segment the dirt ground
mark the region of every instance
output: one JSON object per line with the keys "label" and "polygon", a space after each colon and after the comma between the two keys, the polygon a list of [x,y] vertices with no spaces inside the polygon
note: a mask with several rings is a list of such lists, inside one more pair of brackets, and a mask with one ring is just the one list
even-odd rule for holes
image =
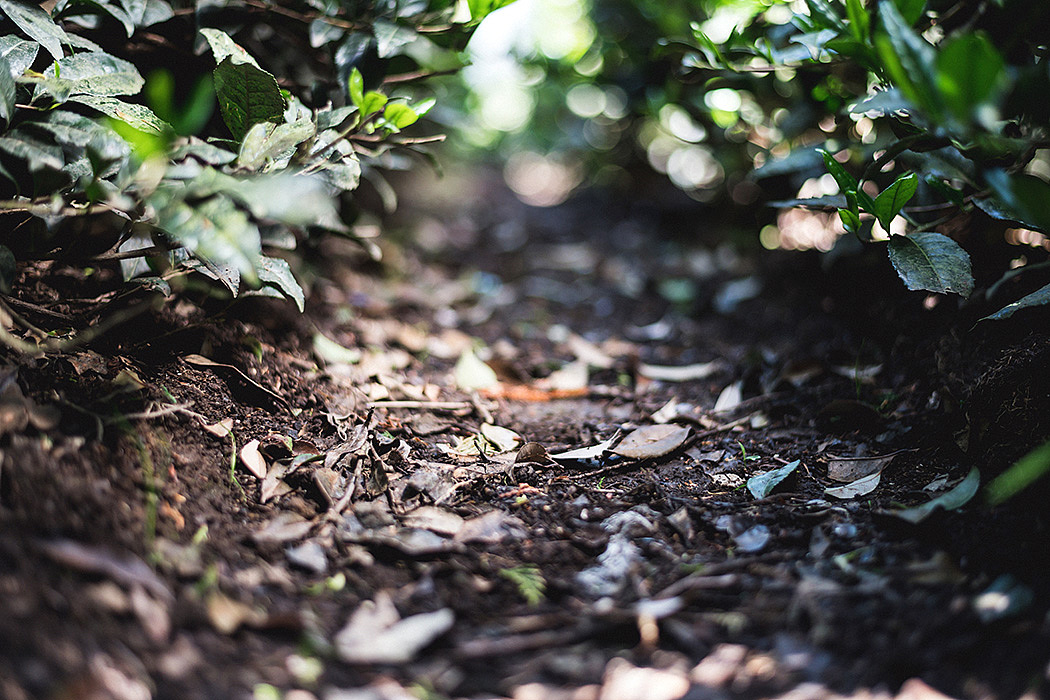
{"label": "dirt ground", "polygon": [[[890,266],[854,261],[828,271],[806,254],[747,256],[712,243],[659,208],[592,195],[547,211],[527,208],[484,188],[452,209],[421,196],[419,216],[379,241],[387,257],[375,264],[353,242],[330,240],[308,257],[302,273],[311,291],[303,317],[281,300],[250,298],[231,304],[196,287],[81,347],[36,358],[5,351],[0,387],[0,697],[57,699],[244,698],[307,700],[474,698],[644,700],[758,698],[1038,698],[1049,690],[1050,632],[1045,493],[989,510],[976,498],[960,510],[913,507],[973,490],[976,466],[995,474],[1045,434],[1044,337],[1020,329],[991,337],[960,322],[952,300],[897,294]],[[53,263],[26,266],[10,308],[49,331],[92,324],[100,307],[135,309],[141,299],[113,294],[115,270],[100,269],[89,278]]]}

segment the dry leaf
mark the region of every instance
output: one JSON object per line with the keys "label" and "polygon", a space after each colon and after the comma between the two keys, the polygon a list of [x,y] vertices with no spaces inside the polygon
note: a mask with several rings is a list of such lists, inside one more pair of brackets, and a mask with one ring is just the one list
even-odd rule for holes
{"label": "dry leaf", "polygon": [[680,366],[661,366],[642,363],[638,366],[638,374],[648,379],[667,382],[681,382],[705,379],[721,369],[723,363],[717,361]]}
{"label": "dry leaf", "polygon": [[214,424],[203,426],[204,430],[217,437],[224,438],[232,433],[233,422],[233,418],[226,418]]}
{"label": "dry leaf", "polygon": [[671,424],[658,424],[640,428],[629,434],[611,450],[615,453],[627,458],[640,460],[657,458],[667,455],[681,447],[689,437],[691,430],[687,427]]}
{"label": "dry leaf", "polygon": [[875,490],[879,483],[881,478],[881,471],[879,471],[839,487],[831,487],[825,489],[825,494],[840,499],[849,499],[868,494]]}
{"label": "dry leaf", "polygon": [[254,439],[244,445],[240,451],[240,463],[253,474],[256,478],[261,480],[265,479],[267,472],[267,467],[265,459],[259,451],[259,439]]}
{"label": "dry leaf", "polygon": [[742,391],[743,381],[737,381],[725,387],[716,401],[713,411],[716,413],[729,411],[737,407],[742,401]]}
{"label": "dry leaf", "polygon": [[899,452],[895,452],[887,455],[855,458],[828,457],[828,477],[834,481],[845,482],[852,482],[875,473],[880,472],[888,465]]}

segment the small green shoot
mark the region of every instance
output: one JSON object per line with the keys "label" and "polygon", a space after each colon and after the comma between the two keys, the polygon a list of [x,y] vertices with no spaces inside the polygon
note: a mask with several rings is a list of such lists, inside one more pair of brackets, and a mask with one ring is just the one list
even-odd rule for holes
{"label": "small green shoot", "polygon": [[519,594],[528,604],[534,606],[538,604],[545,599],[546,582],[539,568],[534,565],[524,565],[500,570],[499,574],[516,585]]}
{"label": "small green shoot", "polygon": [[748,455],[745,447],[741,441],[737,441],[741,452],[741,459],[745,461],[752,461],[759,460],[761,456],[755,455]]}

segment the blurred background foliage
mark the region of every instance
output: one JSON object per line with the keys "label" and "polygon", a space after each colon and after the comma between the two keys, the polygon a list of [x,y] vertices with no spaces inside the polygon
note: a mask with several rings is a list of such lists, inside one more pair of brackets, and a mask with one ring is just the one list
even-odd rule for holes
{"label": "blurred background foliage", "polygon": [[968,294],[975,275],[979,286],[990,286],[1008,269],[1045,261],[1049,220],[1040,202],[1050,195],[1046,132],[1050,110],[1050,79],[1046,62],[1049,6],[1035,0],[793,0],[708,0],[688,2],[633,0],[521,0],[488,18],[467,50],[474,62],[441,103],[465,108],[465,115],[442,114],[461,144],[498,152],[506,181],[524,202],[542,206],[558,204],[580,187],[612,187],[638,194],[656,171],[698,204],[696,216],[743,245],[756,242],[767,248],[832,250],[910,233],[907,243],[923,257],[944,249],[950,269],[922,271],[954,277],[954,284],[915,280],[902,239],[895,238],[889,255],[910,289]]}

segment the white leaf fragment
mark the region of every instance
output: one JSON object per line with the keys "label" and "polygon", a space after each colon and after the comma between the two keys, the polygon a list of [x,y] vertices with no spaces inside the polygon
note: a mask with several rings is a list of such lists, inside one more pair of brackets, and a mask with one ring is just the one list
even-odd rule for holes
{"label": "white leaf fragment", "polygon": [[881,470],[874,473],[839,487],[830,487],[825,489],[825,494],[832,497],[842,499],[849,499],[869,494],[875,490],[879,483],[881,478]]}
{"label": "white leaf fragment", "polygon": [[453,627],[455,616],[451,609],[445,608],[432,612],[401,618],[394,605],[389,593],[380,590],[374,601],[365,601],[354,612],[344,627],[333,639],[339,657],[345,662],[361,664],[402,664],[410,662],[420,651]]}

